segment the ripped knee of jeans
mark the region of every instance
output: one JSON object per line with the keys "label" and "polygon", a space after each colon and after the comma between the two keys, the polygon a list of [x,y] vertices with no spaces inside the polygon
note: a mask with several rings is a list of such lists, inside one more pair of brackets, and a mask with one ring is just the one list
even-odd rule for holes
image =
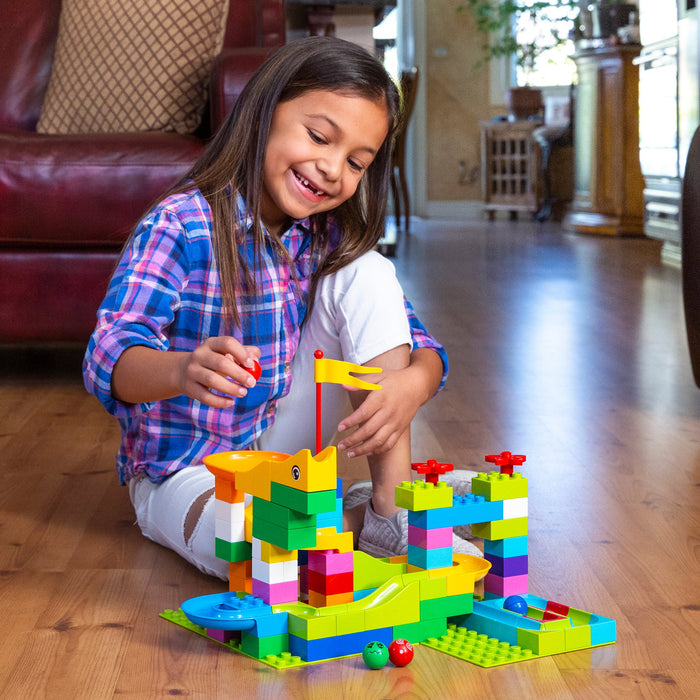
{"label": "ripped knee of jeans", "polygon": [[191,539],[198,525],[206,505],[214,494],[215,489],[211,488],[199,495],[192,503],[187,513],[184,521],[183,532],[185,546],[188,546]]}

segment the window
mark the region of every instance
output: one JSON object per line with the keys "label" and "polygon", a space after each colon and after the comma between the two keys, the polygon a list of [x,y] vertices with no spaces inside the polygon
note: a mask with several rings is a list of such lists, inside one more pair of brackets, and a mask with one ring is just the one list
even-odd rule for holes
{"label": "window", "polygon": [[574,63],[569,57],[574,51],[574,43],[571,37],[574,31],[574,21],[578,14],[578,4],[561,0],[520,0],[520,5],[529,9],[518,14],[514,28],[514,36],[520,47],[515,65],[515,84],[520,85],[543,86],[570,85],[575,79],[576,71]]}

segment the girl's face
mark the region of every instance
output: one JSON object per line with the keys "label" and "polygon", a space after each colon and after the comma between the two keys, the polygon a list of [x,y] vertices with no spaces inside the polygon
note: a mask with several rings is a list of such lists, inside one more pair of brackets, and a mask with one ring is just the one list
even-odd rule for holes
{"label": "girl's face", "polygon": [[262,203],[262,220],[269,232],[277,233],[289,217],[297,220],[335,208],[353,196],[364,173],[374,159],[388,133],[388,114],[384,101],[376,102],[351,93],[340,93],[314,89],[288,101],[278,104],[273,116],[264,163]]}

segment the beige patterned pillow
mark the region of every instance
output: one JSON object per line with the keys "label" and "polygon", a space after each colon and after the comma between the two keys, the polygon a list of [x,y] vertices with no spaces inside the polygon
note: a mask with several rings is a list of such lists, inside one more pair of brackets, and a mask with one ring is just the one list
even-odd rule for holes
{"label": "beige patterned pillow", "polygon": [[40,133],[115,133],[159,130],[192,133],[200,123],[206,100],[209,76],[214,58],[221,51],[229,0],[64,0],[52,72],[37,129]]}

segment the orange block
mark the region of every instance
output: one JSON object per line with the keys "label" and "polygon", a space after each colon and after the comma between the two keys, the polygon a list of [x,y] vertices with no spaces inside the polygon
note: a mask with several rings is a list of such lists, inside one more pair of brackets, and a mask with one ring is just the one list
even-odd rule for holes
{"label": "orange block", "polygon": [[352,591],[329,595],[325,595],[316,591],[310,590],[308,604],[318,608],[350,603],[353,602],[354,597]]}
{"label": "orange block", "polygon": [[229,591],[235,592],[242,591],[252,594],[252,563],[250,559],[245,561],[233,562],[229,562]]}
{"label": "orange block", "polygon": [[243,502],[245,496],[244,492],[235,488],[233,478],[217,477],[215,479],[215,495],[216,499],[230,503],[234,503]]}

